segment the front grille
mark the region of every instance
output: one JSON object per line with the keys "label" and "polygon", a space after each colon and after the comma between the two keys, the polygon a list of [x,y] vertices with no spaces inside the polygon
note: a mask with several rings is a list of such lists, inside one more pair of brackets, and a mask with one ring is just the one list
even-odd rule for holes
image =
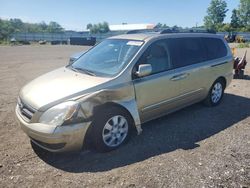
{"label": "front grille", "polygon": [[34,114],[35,112],[35,110],[31,107],[24,103],[23,102],[19,97],[18,101],[18,105],[20,113],[25,121],[29,122]]}

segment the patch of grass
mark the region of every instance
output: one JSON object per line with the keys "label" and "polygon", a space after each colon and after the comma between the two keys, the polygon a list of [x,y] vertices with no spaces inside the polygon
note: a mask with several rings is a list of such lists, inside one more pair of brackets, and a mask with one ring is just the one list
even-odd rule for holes
{"label": "patch of grass", "polygon": [[10,44],[9,41],[4,40],[0,40],[0,45],[9,45]]}
{"label": "patch of grass", "polygon": [[237,45],[237,48],[250,48],[250,43],[241,43]]}

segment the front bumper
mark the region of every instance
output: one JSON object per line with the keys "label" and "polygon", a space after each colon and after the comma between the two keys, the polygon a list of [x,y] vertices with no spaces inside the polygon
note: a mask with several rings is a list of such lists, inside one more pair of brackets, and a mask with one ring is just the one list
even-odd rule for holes
{"label": "front bumper", "polygon": [[40,123],[29,123],[24,120],[21,115],[18,106],[16,108],[16,114],[21,126],[22,130],[31,138],[32,142],[44,149],[53,152],[59,152],[74,151],[81,150],[83,145],[84,139],[89,126],[91,122],[87,122],[81,123],[65,126],[53,126]]}

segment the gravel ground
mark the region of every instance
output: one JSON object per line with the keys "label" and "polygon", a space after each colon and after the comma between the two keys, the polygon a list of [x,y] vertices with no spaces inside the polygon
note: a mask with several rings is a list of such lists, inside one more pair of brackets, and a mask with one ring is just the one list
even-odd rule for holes
{"label": "gravel ground", "polygon": [[[0,187],[250,187],[250,76],[240,80],[234,80],[226,91],[223,102],[218,107],[212,108],[205,107],[201,104],[196,104],[177,112],[143,125],[143,134],[139,136],[133,136],[129,143],[115,151],[103,154],[87,152],[64,154],[47,154],[33,149],[28,138],[20,129],[15,117],[14,109],[18,92],[25,83],[44,73],[67,64],[70,54],[84,50],[83,46],[1,46],[0,51],[0,166]],[[250,75],[250,54],[248,58],[249,65],[246,74]],[[237,54],[242,55],[244,49],[238,49]]]}

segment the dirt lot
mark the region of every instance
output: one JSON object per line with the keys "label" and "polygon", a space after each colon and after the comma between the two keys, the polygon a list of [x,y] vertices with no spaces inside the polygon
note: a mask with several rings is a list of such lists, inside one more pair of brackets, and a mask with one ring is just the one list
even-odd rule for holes
{"label": "dirt lot", "polygon": [[[85,47],[63,46],[11,46],[7,47],[0,47],[0,167],[0,187],[250,187],[250,76],[243,80],[234,80],[226,91],[225,98],[220,106],[213,108],[207,108],[201,104],[197,104],[157,120],[152,121],[143,126],[143,134],[139,136],[134,136],[128,144],[118,150],[104,154],[85,152],[69,154],[49,155],[33,151],[28,138],[20,129],[15,119],[14,109],[19,90],[25,83],[42,74],[66,64],[70,54],[81,51]],[[249,50],[247,75],[250,75],[250,49]],[[242,54],[244,50],[237,50],[237,54]]]}

